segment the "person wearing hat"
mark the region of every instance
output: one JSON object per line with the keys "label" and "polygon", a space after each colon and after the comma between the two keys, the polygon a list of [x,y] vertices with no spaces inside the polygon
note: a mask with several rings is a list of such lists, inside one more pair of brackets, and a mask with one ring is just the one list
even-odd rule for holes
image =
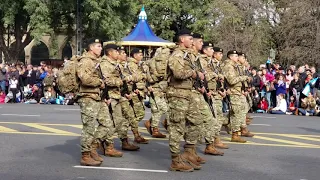
{"label": "person wearing hat", "polygon": [[209,64],[212,60],[213,52],[214,54],[212,43],[206,42],[204,42],[202,48],[202,55],[200,60],[202,71],[206,73],[205,74],[207,85],[207,91],[209,92],[206,92],[208,96],[210,101],[212,101],[214,111],[212,113],[209,108],[208,103],[204,100],[203,96],[201,97],[202,101],[202,106],[201,110],[203,113],[203,117],[200,118],[204,119],[203,129],[202,133],[204,138],[207,145],[204,151],[206,153],[204,154],[213,155],[217,155],[221,156],[225,154],[224,153],[220,151],[217,150],[214,145],[214,138],[216,134],[220,131],[221,127],[219,129],[219,124],[216,117],[216,108],[214,107],[213,98],[213,94],[216,93],[216,80],[218,79],[218,75],[214,71]]}
{"label": "person wearing hat", "polygon": [[223,68],[222,66],[222,70],[224,73],[226,82],[229,89],[230,94],[230,101],[231,105],[230,112],[231,125],[232,135],[231,142],[234,142],[245,143],[246,141],[240,137],[241,131],[241,124],[243,119],[245,119],[245,114],[242,112],[245,107],[245,104],[243,103],[242,84],[244,82],[250,79],[249,78],[248,76],[242,75],[239,73],[238,66],[238,52],[234,50],[232,50],[227,53],[227,58],[228,58],[225,62]]}
{"label": "person wearing hat", "polygon": [[[247,124],[251,124],[251,120],[248,114],[248,113],[252,106],[252,100],[250,94],[251,93],[249,90],[249,85],[252,82],[246,81],[244,82],[243,83],[243,87],[242,91],[243,97],[243,101],[245,105],[245,109],[243,111],[244,115],[245,113],[245,117],[242,121],[241,128],[241,136],[249,137],[253,137],[255,135],[248,131]],[[248,63],[246,59],[246,55],[244,53],[240,52],[238,52],[239,61],[238,64],[238,68],[240,75],[244,75],[249,76],[247,72],[247,67]]]}
{"label": "person wearing hat", "polygon": [[[135,116],[134,114],[133,107],[129,104],[129,100],[132,100],[132,96],[130,93],[128,94],[124,94],[120,101],[120,103],[122,111],[122,115],[124,119],[124,120],[121,126],[118,130],[118,135],[122,142],[122,150],[131,151],[136,151],[140,149],[140,147],[135,145],[131,143],[129,143],[128,136],[128,130],[130,123],[131,122],[135,120]],[[124,84],[126,82],[128,87],[128,91],[130,92],[129,86],[132,80],[132,75],[131,77],[128,71],[125,67],[127,62],[127,55],[124,47],[122,45],[118,50],[119,54],[118,58],[118,62],[119,66],[118,71],[122,73],[122,77],[120,76]],[[124,85],[123,85],[120,90],[123,91],[124,89],[123,90]]]}
{"label": "person wearing hat", "polygon": [[[77,96],[77,101],[80,106],[81,112],[81,117],[83,125],[82,132],[80,140],[82,157],[81,158],[80,164],[84,166],[98,166],[103,162],[103,158],[98,155],[97,151],[98,143],[103,140],[112,138],[112,134],[109,133],[110,129],[113,129],[112,122],[110,117],[108,113],[108,107],[105,99],[101,99],[101,91],[105,88],[105,84],[103,80],[99,77],[99,73],[96,67],[100,62],[100,57],[102,49],[101,41],[98,39],[92,39],[87,42],[86,51],[82,56],[78,63],[77,71],[77,75],[80,81],[80,85],[79,92]],[[97,120],[98,122],[98,127],[95,126]]]}
{"label": "person wearing hat", "polygon": [[133,94],[132,98],[134,105],[134,111],[136,116],[133,121],[131,121],[130,125],[134,136],[134,140],[136,143],[143,144],[148,144],[148,140],[143,138],[140,134],[138,130],[138,126],[140,121],[142,121],[145,115],[145,111],[143,101],[144,94],[146,81],[145,68],[143,61],[142,63],[143,56],[143,52],[142,50],[138,48],[134,48],[130,53],[131,58],[129,58],[127,64],[126,69],[132,77],[132,84],[130,88],[131,89],[135,91],[131,93]]}
{"label": "person wearing hat", "polygon": [[[204,93],[208,93],[209,97],[211,97],[211,93],[206,90],[204,86],[199,90],[201,94],[199,94],[200,101],[199,110],[202,112],[200,117],[198,115],[199,121],[203,121],[203,124],[201,126],[201,134],[200,138],[204,137],[206,145],[206,147],[204,151],[205,154],[210,155],[223,155],[224,153],[216,150],[213,145],[213,134],[215,134],[214,130],[216,129],[212,128],[217,124],[217,122],[213,115],[213,113],[210,108],[203,95]],[[208,64],[204,57],[200,53],[203,48],[203,35],[194,32],[193,37],[193,49],[194,55],[196,60],[198,61],[194,64],[197,65],[198,71],[201,72],[206,73],[206,70],[208,66]],[[211,48],[206,48],[207,52],[212,56],[212,54],[210,51]],[[213,79],[211,77],[207,77],[207,73],[206,76],[205,74],[207,82],[208,80],[207,78]],[[196,158],[201,159],[199,156]],[[195,153],[197,155],[196,150]],[[210,44],[205,44],[208,45]]]}
{"label": "person wearing hat", "polygon": [[221,64],[222,59],[223,55],[223,49],[219,47],[213,47],[213,58],[207,62],[210,69],[211,70],[215,73],[215,77],[214,81],[211,81],[209,85],[210,89],[212,93],[215,109],[215,112],[217,120],[217,124],[215,127],[214,141],[214,145],[216,148],[223,149],[228,149],[229,147],[221,141],[220,135],[220,131],[223,124],[227,124],[228,120],[226,116],[222,113],[223,100],[226,96],[226,90],[224,86],[224,77],[222,73]]}
{"label": "person wearing hat", "polygon": [[[169,144],[172,161],[170,168],[171,171],[176,171],[189,172],[195,169],[201,169],[200,163],[204,163],[205,161],[201,159],[196,155],[195,150],[198,139],[200,135],[201,127],[203,120],[199,120],[199,116],[201,116],[201,112],[198,108],[200,104],[200,92],[194,88],[194,84],[197,77],[204,81],[204,74],[191,68],[195,59],[194,53],[192,49],[193,41],[192,32],[186,29],[183,29],[177,35],[178,47],[173,52],[168,61],[169,80],[169,84],[166,96],[168,100],[169,112],[168,128],[169,134]],[[180,141],[183,137],[185,139],[184,152],[180,153]]]}

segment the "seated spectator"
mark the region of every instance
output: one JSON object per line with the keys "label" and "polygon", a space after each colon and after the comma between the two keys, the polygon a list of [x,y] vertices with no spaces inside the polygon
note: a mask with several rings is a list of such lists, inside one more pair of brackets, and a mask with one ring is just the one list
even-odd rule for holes
{"label": "seated spectator", "polygon": [[279,74],[279,75],[275,84],[276,94],[276,104],[278,105],[280,103],[279,94],[286,94],[286,85],[284,80],[284,76],[283,74]]}
{"label": "seated spectator", "polygon": [[56,102],[56,98],[55,94],[52,89],[51,87],[48,87],[47,91],[44,93],[44,97],[41,98],[41,103],[46,104],[55,104]]}
{"label": "seated spectator", "polygon": [[290,114],[290,115],[294,113],[295,113],[296,109],[297,109],[296,98],[295,96],[291,96],[290,99],[289,106],[288,110],[286,114]]}
{"label": "seated spectator", "polygon": [[297,115],[301,114],[302,115],[309,116],[309,115],[313,116],[315,112],[316,102],[316,101],[313,96],[311,92],[310,94],[309,92],[308,97],[307,97],[301,100],[302,101],[301,106],[303,108],[298,108],[295,113]]}
{"label": "seated spectator", "polygon": [[0,89],[0,104],[4,104],[5,102],[6,95],[5,92]]}
{"label": "seated spectator", "polygon": [[259,102],[258,107],[257,113],[266,113],[266,112],[268,109],[268,103],[265,97],[262,97],[261,101]]}
{"label": "seated spectator", "polygon": [[279,94],[279,101],[280,103],[275,108],[271,109],[270,113],[273,114],[286,114],[287,108],[287,103],[285,99],[284,98],[284,94]]}
{"label": "seated spectator", "polygon": [[38,103],[39,105],[40,101],[40,100],[42,96],[42,91],[39,87],[39,86],[35,84],[32,89],[32,92],[30,96],[28,101],[27,101],[24,103],[31,104],[36,104]]}

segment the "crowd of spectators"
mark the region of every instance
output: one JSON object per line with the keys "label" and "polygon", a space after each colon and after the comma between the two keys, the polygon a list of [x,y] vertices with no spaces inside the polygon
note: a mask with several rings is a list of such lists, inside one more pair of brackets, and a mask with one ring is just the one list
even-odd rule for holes
{"label": "crowd of spectators", "polygon": [[39,104],[67,104],[71,105],[74,104],[73,97],[65,97],[60,93],[56,83],[58,69],[51,66],[42,61],[39,66],[27,65],[26,67],[23,63],[7,64],[0,64],[0,103],[16,103]]}
{"label": "crowd of spectators", "polygon": [[316,72],[316,67],[311,67],[307,64],[296,69],[294,65],[289,66],[286,70],[278,64],[267,63],[265,66],[261,66],[259,69],[255,68],[251,68],[252,80],[252,93],[253,105],[252,112],[262,113],[283,114],[289,114],[309,116],[319,115],[319,111],[318,106],[320,106],[320,74]]}

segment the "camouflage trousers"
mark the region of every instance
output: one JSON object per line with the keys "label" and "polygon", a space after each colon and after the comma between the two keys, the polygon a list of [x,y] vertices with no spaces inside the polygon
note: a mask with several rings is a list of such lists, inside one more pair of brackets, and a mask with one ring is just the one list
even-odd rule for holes
{"label": "camouflage trousers", "polygon": [[[132,130],[137,129],[138,129],[139,123],[141,121],[142,121],[145,115],[145,111],[143,102],[140,101],[138,97],[134,92],[132,98],[134,105],[134,111],[136,115],[136,116],[133,121],[132,120],[130,125]],[[140,93],[143,98],[144,96],[144,95],[141,91]]]}
{"label": "camouflage trousers", "polygon": [[201,133],[200,137],[205,139],[206,144],[212,144],[214,139],[213,138],[213,137],[216,133],[216,128],[215,128],[217,125],[217,119],[214,117],[208,104],[205,100],[202,94],[201,94],[199,98],[201,99],[199,107],[200,112],[201,112],[200,116],[198,116],[198,120],[201,121],[202,119],[203,123],[201,126]]}
{"label": "camouflage trousers", "polygon": [[230,95],[231,106],[230,113],[231,126],[232,132],[236,132],[240,131],[240,128],[243,122],[243,119],[245,119],[246,113],[244,113],[244,110],[246,105],[244,102],[244,97],[243,95],[239,95],[234,94]]}
{"label": "camouflage trousers", "polygon": [[118,132],[118,135],[120,139],[128,138],[127,134],[129,126],[135,119],[135,117],[133,109],[130,105],[128,100],[126,100],[121,102],[122,113],[124,117],[125,118],[123,123]]}
{"label": "camouflage trousers", "polygon": [[200,134],[201,126],[204,120],[200,120],[199,117],[201,113],[199,108],[201,99],[197,91],[190,90],[169,88],[167,94],[169,110],[168,130],[169,132],[169,142],[170,150],[172,154],[180,154],[180,142],[183,137],[185,141],[188,145],[189,144],[195,145],[196,144]]}
{"label": "camouflage trousers", "polygon": [[165,93],[159,92],[154,92],[155,98],[155,102],[150,96],[151,110],[152,114],[151,127],[154,128],[158,127],[159,125],[160,119],[163,114],[165,114],[167,118],[168,116],[168,106],[167,101],[165,95]]}
{"label": "camouflage trousers", "polygon": [[[91,147],[92,143],[98,140],[106,140],[108,144],[109,143],[113,143],[113,138],[112,138],[114,130],[113,124],[109,114],[108,107],[106,103],[104,102],[94,100],[90,98],[79,98],[78,102],[80,106],[82,123],[83,126],[80,140],[81,148],[81,152],[86,152],[91,151]],[[98,124],[97,128],[95,125],[97,120]]]}
{"label": "camouflage trousers", "polygon": [[223,124],[228,124],[228,119],[223,113],[222,108],[223,104],[222,100],[218,99],[215,99],[214,102],[214,106],[216,113],[217,125],[213,127],[215,128],[214,133],[215,131],[214,137],[219,137],[220,135],[220,131]]}
{"label": "camouflage trousers", "polygon": [[242,110],[242,114],[243,114],[242,116],[244,117],[241,122],[241,127],[245,128],[247,127],[246,120],[246,115],[247,115],[250,108],[249,105],[250,107],[248,100],[247,102],[247,97],[244,95],[242,95],[241,98],[244,105],[244,110]]}
{"label": "camouflage trousers", "polygon": [[111,106],[113,111],[112,114],[114,126],[115,126],[113,134],[117,133],[119,138],[121,139],[125,137],[126,137],[127,132],[122,131],[123,129],[122,127],[126,120],[123,114],[122,105],[122,100],[115,99],[111,99]]}

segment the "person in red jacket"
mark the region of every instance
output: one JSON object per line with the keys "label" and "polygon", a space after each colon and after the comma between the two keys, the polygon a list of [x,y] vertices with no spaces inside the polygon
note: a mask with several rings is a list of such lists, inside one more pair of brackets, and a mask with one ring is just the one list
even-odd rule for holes
{"label": "person in red jacket", "polygon": [[266,113],[266,112],[268,109],[268,102],[265,97],[262,97],[261,101],[259,102],[258,107],[259,109],[256,111],[259,113]]}

